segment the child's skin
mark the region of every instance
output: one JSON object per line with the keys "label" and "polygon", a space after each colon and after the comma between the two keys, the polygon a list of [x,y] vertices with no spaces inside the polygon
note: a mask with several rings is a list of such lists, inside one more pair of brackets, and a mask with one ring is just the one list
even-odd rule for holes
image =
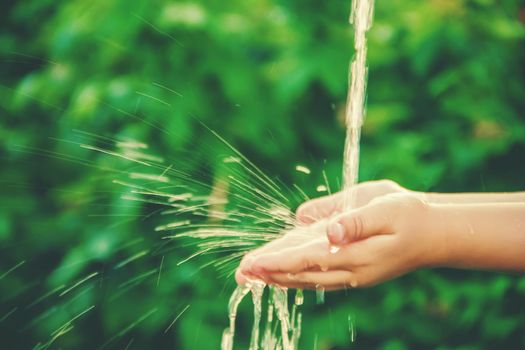
{"label": "child's skin", "polygon": [[[304,203],[297,211],[297,219],[304,224],[280,238],[246,255],[236,273],[237,283],[244,284],[249,279],[263,279],[268,283],[293,288],[314,288],[319,284],[328,290],[352,287],[371,286],[420,268],[429,267],[442,267],[515,271],[525,271],[525,192],[513,193],[472,193],[452,194],[426,193],[410,191],[391,181],[384,180],[363,183],[353,187],[354,207],[341,213],[345,193],[341,192]],[[335,246],[340,249],[334,253],[329,251]]]}

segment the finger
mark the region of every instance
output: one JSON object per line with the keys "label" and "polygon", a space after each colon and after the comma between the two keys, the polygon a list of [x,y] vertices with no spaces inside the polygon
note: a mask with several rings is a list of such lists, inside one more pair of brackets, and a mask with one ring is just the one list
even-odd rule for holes
{"label": "finger", "polygon": [[271,280],[267,276],[263,275],[259,275],[248,273],[244,273],[241,269],[237,269],[235,273],[235,279],[238,285],[245,285],[254,281],[262,281],[266,283],[266,284],[270,284]]}
{"label": "finger", "polygon": [[[249,270],[252,263],[255,258],[261,255],[281,251],[281,250],[300,245],[309,240],[312,234],[310,228],[304,227],[302,228],[298,228],[290,231],[286,234],[246,254],[242,259],[240,265],[241,269],[246,272]],[[325,228],[319,228],[317,234],[324,232]]]}
{"label": "finger", "polygon": [[324,218],[329,217],[340,209],[341,200],[343,195],[341,192],[335,194],[327,196],[320,197],[306,202],[299,206],[296,212],[296,217],[299,222],[307,224],[310,224]]}
{"label": "finger", "polygon": [[291,288],[317,289],[321,287],[327,290],[335,290],[345,288],[357,287],[357,280],[355,275],[353,272],[344,270],[323,271],[312,271],[302,272],[295,274],[285,273],[278,273],[269,275],[268,278],[270,284],[278,284],[278,285]]}
{"label": "finger", "polygon": [[248,278],[242,273],[240,269],[237,269],[235,273],[235,279],[238,285],[244,285],[248,282]]}
{"label": "finger", "polygon": [[323,237],[309,241],[299,246],[283,249],[276,252],[263,254],[256,257],[252,260],[250,268],[251,272],[261,274],[265,274],[269,272],[297,272],[311,269],[312,268],[318,268],[324,254],[329,254],[328,245],[328,241]]}
{"label": "finger", "polygon": [[329,242],[335,245],[339,245],[361,240],[368,238],[375,235],[392,233],[391,231],[393,211],[390,202],[373,202],[365,206],[345,213],[333,219],[331,223],[327,225],[327,234]]}
{"label": "finger", "polygon": [[274,252],[282,250],[286,248],[275,244],[271,245],[276,241],[269,243],[262,247],[254,251],[250,252],[243,257],[240,263],[239,268],[240,272],[245,276],[253,277],[257,274],[252,268],[254,261],[256,261],[258,257],[266,254],[270,254]]}
{"label": "finger", "polygon": [[341,247],[336,253],[329,252],[331,247],[325,237],[315,239],[296,247],[289,248],[272,253],[263,254],[256,257],[251,261],[251,266],[247,267],[246,273],[266,276],[272,273],[295,273],[312,270],[320,270],[322,271],[340,269],[356,266],[360,266],[362,261],[365,261],[362,254],[367,251],[361,247],[365,242],[359,242]]}
{"label": "finger", "polygon": [[288,237],[287,236],[285,241],[285,235],[277,237],[271,241],[245,254],[241,261],[240,266],[242,268],[251,265],[254,258],[262,254],[278,251],[287,247],[291,244],[293,244],[293,240]]}
{"label": "finger", "polygon": [[257,249],[246,254],[241,261],[240,266],[242,270],[249,270],[254,258],[261,255],[280,251],[287,248],[299,246],[309,241],[316,237],[325,239],[326,226],[329,221],[319,221],[315,223],[307,226],[299,226],[287,232],[287,233]]}

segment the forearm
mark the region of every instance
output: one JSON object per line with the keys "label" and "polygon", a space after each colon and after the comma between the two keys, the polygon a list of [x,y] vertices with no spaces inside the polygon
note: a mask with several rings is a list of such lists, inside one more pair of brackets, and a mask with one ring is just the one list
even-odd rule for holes
{"label": "forearm", "polygon": [[442,256],[441,265],[451,267],[481,269],[487,269],[525,271],[525,203],[487,203],[485,204],[475,204],[445,205],[435,204],[431,205],[435,214],[435,227],[431,228],[437,235],[443,235],[443,242],[444,247]]}
{"label": "forearm", "polygon": [[431,193],[433,192],[426,193],[420,192],[423,197],[430,203],[452,203],[454,204],[471,203],[525,203],[525,192],[480,193]]}

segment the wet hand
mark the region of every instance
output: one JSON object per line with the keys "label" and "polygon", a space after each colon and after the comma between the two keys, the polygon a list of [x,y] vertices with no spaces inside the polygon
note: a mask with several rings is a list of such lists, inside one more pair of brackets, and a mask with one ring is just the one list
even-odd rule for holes
{"label": "wet hand", "polygon": [[310,225],[300,225],[289,231],[281,237],[274,240],[257,249],[250,252],[244,256],[236,273],[236,279],[239,284],[245,284],[250,279],[264,279],[264,277],[257,274],[257,272],[252,270],[252,263],[262,256],[276,252],[283,251],[291,247],[298,247],[304,244],[310,243],[314,239],[322,239],[326,241],[326,228],[328,223],[328,219],[322,219]]}
{"label": "wet hand", "polygon": [[[370,286],[393,278],[420,267],[438,265],[445,257],[445,240],[431,225],[436,221],[432,206],[421,200],[419,196],[408,193],[397,193],[378,197],[362,207],[346,212],[328,220],[324,220],[315,224],[315,232],[309,231],[308,234],[295,232],[271,243],[243,261],[236,275],[238,283],[242,283],[244,276],[255,276],[263,279],[268,283],[294,288],[314,288],[319,285],[329,290],[349,287]],[[336,253],[331,252],[335,244],[338,248]]]}

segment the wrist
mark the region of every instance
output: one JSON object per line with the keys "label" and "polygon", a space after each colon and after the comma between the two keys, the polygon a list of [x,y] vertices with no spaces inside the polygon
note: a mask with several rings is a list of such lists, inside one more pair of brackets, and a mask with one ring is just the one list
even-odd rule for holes
{"label": "wrist", "polygon": [[453,204],[432,204],[435,225],[432,229],[438,238],[439,244],[439,249],[435,259],[435,267],[464,268],[471,268],[475,261],[484,255],[479,250],[479,246],[484,244],[485,237],[479,234],[475,235],[474,223],[469,215],[468,210],[465,210],[465,205],[461,204],[457,205]]}
{"label": "wrist", "polygon": [[460,243],[454,229],[457,224],[457,218],[447,205],[443,205],[427,202],[427,214],[424,220],[423,230],[427,233],[428,243],[429,241],[428,253],[425,260],[425,267],[451,267],[455,264],[457,257],[462,255],[457,251],[460,251]]}
{"label": "wrist", "polygon": [[436,205],[440,213],[439,229],[446,242],[446,253],[441,261],[440,266],[456,268],[510,270],[523,270],[525,266],[525,236],[522,228],[525,223],[525,204],[513,203],[476,203],[472,204],[448,204]]}
{"label": "wrist", "polygon": [[411,269],[427,268],[445,266],[451,258],[448,245],[450,240],[447,233],[443,234],[441,224],[447,213],[443,210],[442,206],[434,204],[425,200],[424,193],[413,192],[408,196],[401,197],[403,200],[401,207],[401,211],[394,214],[393,232],[398,232],[403,239],[404,250],[408,253],[408,264]]}

